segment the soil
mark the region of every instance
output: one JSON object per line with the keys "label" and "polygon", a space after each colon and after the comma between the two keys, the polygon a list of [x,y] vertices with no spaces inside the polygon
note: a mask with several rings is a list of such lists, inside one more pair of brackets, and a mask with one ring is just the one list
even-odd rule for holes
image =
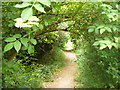
{"label": "soil", "polygon": [[43,85],[44,88],[74,88],[77,83],[74,81],[78,68],[76,63],[73,61],[77,60],[76,55],[74,53],[70,52],[64,52],[66,56],[65,61],[65,66],[58,74],[54,76],[54,78],[53,82],[45,82]]}

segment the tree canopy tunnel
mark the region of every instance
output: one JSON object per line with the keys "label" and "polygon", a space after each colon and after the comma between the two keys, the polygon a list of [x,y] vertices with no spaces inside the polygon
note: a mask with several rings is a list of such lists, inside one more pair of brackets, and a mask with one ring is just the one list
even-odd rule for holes
{"label": "tree canopy tunnel", "polygon": [[[119,51],[120,45],[120,36],[119,38],[120,30],[120,22],[118,14],[120,10],[119,7],[119,3],[115,2],[52,2],[44,3],[36,0],[36,1],[26,3],[25,1],[17,3],[17,2],[7,2],[2,3],[2,13],[3,27],[2,25],[3,31],[3,57],[9,59],[8,61],[12,61],[16,56],[21,54],[25,52],[29,55],[30,55],[34,56],[36,53],[37,57],[39,56],[43,56],[46,52],[51,50],[56,46],[63,48],[68,39],[70,38],[74,45],[74,50],[77,54],[79,59],[78,62],[80,67],[80,62],[82,62],[82,65],[88,65],[87,69],[83,68],[84,70],[82,71],[89,70],[90,73],[90,70],[88,69],[90,66],[93,72],[93,70],[98,71],[92,68],[98,65],[106,74],[104,74],[104,80],[108,74],[109,78],[105,80],[107,82],[99,84],[97,83],[93,84],[94,81],[92,81],[90,85],[90,83],[84,82],[87,86],[96,87],[103,86],[101,87],[106,87],[106,83],[108,87],[116,87],[118,83],[118,74],[119,70],[118,67],[119,57],[117,56]],[[69,38],[65,36],[64,36],[63,32],[69,32],[70,34]],[[81,80],[89,81],[89,77],[88,79],[86,79],[85,78]],[[94,75],[99,76],[98,74],[96,75],[97,72],[95,72]],[[93,80],[99,80],[94,78],[92,75]],[[86,72],[84,74],[88,76]],[[101,80],[102,81],[103,77]]]}

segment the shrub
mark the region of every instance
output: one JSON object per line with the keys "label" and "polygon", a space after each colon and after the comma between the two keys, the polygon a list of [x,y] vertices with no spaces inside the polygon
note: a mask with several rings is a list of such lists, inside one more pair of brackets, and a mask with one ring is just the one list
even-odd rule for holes
{"label": "shrub", "polygon": [[[28,62],[22,62],[26,60],[25,59],[24,57],[22,60],[15,59],[17,60],[7,61],[5,58],[3,61],[3,70],[2,74],[3,74],[2,78],[3,82],[2,81],[3,88],[40,88],[42,87],[42,83],[45,81],[50,81],[52,77],[54,72],[55,72],[60,68],[64,66],[64,61],[65,57],[64,53],[61,49],[57,48],[55,48],[53,49],[44,56],[42,60],[38,60],[41,62],[39,63],[32,63],[32,58],[33,60],[33,61],[38,59],[36,57],[36,59],[32,57],[28,59],[31,59],[26,61],[30,61]],[[31,62],[31,64],[28,63]],[[20,56],[22,56],[21,54]]]}
{"label": "shrub", "polygon": [[79,73],[76,79],[79,84],[77,87],[78,88],[118,88],[119,75],[118,66],[118,60],[119,60],[118,56],[118,52],[114,48],[110,50],[109,49],[105,49],[102,51],[95,49],[97,48],[92,47],[88,44],[87,46],[78,50],[79,52],[78,59]]}

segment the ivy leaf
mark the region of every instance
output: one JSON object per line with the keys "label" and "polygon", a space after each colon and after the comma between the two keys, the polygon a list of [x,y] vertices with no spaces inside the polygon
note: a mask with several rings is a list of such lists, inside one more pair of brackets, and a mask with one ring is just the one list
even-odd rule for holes
{"label": "ivy leaf", "polygon": [[32,7],[28,8],[27,8],[22,11],[21,16],[23,20],[24,21],[25,21],[32,17],[33,13]]}
{"label": "ivy leaf", "polygon": [[28,53],[30,54],[34,53],[34,46],[30,44],[28,48]]}
{"label": "ivy leaf", "polygon": [[26,47],[28,47],[28,42],[27,44],[28,40],[27,38],[21,38],[20,40],[22,44]]}
{"label": "ivy leaf", "polygon": [[88,32],[93,32],[95,30],[93,29],[89,29]]}
{"label": "ivy leaf", "polygon": [[16,40],[16,38],[12,37],[8,37],[10,38],[5,39],[5,42],[12,42]]}
{"label": "ivy leaf", "polygon": [[26,2],[21,4],[16,4],[15,7],[18,8],[22,8],[32,5],[32,4]]}
{"label": "ivy leaf", "polygon": [[41,4],[35,4],[34,6],[37,10],[42,12],[45,13],[46,13],[44,9]]}
{"label": "ivy leaf", "polygon": [[39,24],[39,27],[42,31],[43,29],[44,28],[42,24]]}
{"label": "ivy leaf", "polygon": [[35,45],[37,44],[37,41],[34,39],[30,39],[30,42]]}
{"label": "ivy leaf", "polygon": [[42,0],[37,0],[44,5],[48,6],[49,8],[51,4],[52,3],[48,0],[44,0],[46,1]]}
{"label": "ivy leaf", "polygon": [[12,37],[16,38],[20,38],[21,36],[21,34],[17,34]]}
{"label": "ivy leaf", "polygon": [[105,29],[100,29],[100,33],[101,35],[104,31],[105,33]]}
{"label": "ivy leaf", "polygon": [[14,42],[14,47],[17,52],[19,52],[19,51],[21,47],[21,43],[17,40],[18,41]]}
{"label": "ivy leaf", "polygon": [[6,52],[12,49],[14,44],[12,43],[8,43],[4,48],[4,52]]}

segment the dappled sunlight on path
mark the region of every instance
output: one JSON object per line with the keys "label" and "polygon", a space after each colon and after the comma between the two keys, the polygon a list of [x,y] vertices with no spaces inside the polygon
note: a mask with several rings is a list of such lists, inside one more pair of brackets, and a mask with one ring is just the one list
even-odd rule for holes
{"label": "dappled sunlight on path", "polygon": [[75,84],[76,86],[76,81],[75,83],[74,79],[77,72],[77,68],[78,70],[77,65],[75,62],[72,62],[77,59],[75,54],[70,52],[64,52],[66,56],[65,61],[66,66],[60,71],[62,72],[60,72],[56,75],[54,77],[54,81],[52,82],[47,82],[43,84],[43,87],[46,88],[74,88]]}

